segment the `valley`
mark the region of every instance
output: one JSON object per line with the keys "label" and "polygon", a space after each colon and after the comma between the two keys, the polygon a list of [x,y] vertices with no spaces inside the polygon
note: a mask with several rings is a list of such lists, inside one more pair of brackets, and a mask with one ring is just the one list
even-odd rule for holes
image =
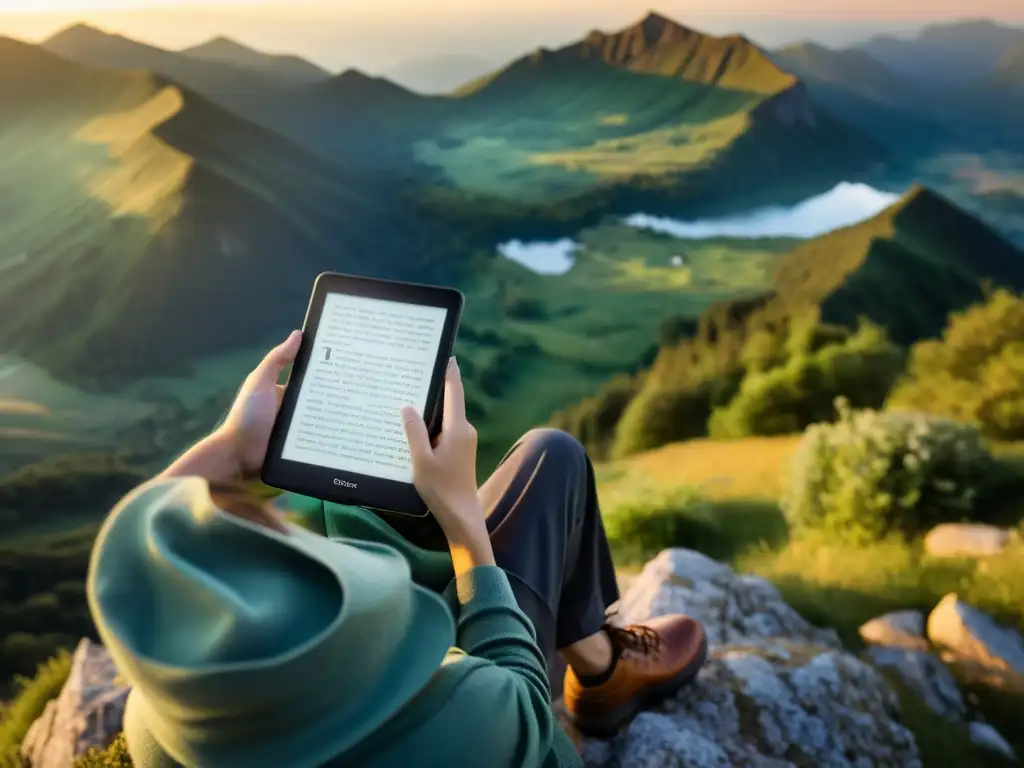
{"label": "valley", "polygon": [[[334,75],[296,56],[267,55],[222,37],[181,51],[164,50],[78,24],[37,47],[5,39],[0,47],[4,61],[29,66],[30,79],[0,76],[0,96],[11,111],[0,134],[5,177],[26,180],[3,204],[0,300],[10,311],[0,330],[0,350],[5,356],[2,469],[81,450],[127,450],[148,466],[161,463],[220,417],[247,368],[297,321],[315,273],[332,270],[459,285],[469,300],[457,354],[465,361],[472,412],[482,426],[483,467],[492,464],[518,433],[650,364],[665,338],[692,331],[709,308],[771,290],[775,264],[804,241],[869,218],[921,180],[1017,238],[1021,231],[1012,143],[998,155],[969,150],[904,157],[888,139],[907,128],[884,110],[898,109],[936,126],[930,103],[905,99],[913,76],[895,75],[868,51],[834,51],[813,45],[766,53],[742,36],[709,37],[653,12],[622,31],[589,33],[561,49],[539,49],[445,95],[423,96],[353,69]],[[563,260],[551,274],[538,274],[499,255],[515,243],[527,255],[537,242],[555,243]],[[845,114],[867,115],[867,101],[883,109],[882,133]]]}
{"label": "valley", "polygon": [[[8,680],[93,631],[82,582],[97,525],[115,501],[221,422],[247,372],[302,319],[314,276],[326,270],[459,287],[467,303],[455,351],[465,382],[468,415],[479,432],[478,473],[486,477],[519,435],[541,424],[568,430],[593,457],[611,532],[636,531],[638,541],[613,541],[617,563],[629,550],[685,544],[772,579],[800,611],[851,638],[874,608],[930,607],[958,583],[1007,622],[1020,624],[1018,571],[999,560],[1003,582],[971,567],[944,568],[922,558],[917,538],[852,547],[803,537],[782,513],[787,471],[814,425],[842,421],[846,404],[887,419],[901,406],[977,422],[978,439],[1000,456],[987,472],[977,517],[1018,524],[1024,416],[1020,291],[1024,290],[1024,92],[1019,88],[1024,30],[984,22],[929,26],[912,38],[879,37],[841,49],[810,41],[771,50],[740,34],[710,35],[653,12],[618,30],[581,30],[567,42],[524,50],[503,63],[483,54],[411,59],[389,77],[325,69],[296,52],[266,53],[222,34],[172,50],[78,23],[37,44],[0,37],[0,458],[0,700]],[[1020,722],[1013,701],[1003,722]],[[0,737],[0,764],[11,753]]]}

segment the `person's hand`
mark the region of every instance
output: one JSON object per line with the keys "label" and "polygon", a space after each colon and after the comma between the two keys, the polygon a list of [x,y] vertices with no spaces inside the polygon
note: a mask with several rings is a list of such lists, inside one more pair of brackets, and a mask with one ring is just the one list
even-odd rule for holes
{"label": "person's hand", "polygon": [[240,474],[244,478],[258,474],[266,456],[271,431],[281,405],[285,387],[277,383],[284,369],[295,360],[303,334],[299,331],[293,331],[283,343],[272,349],[244,381],[225,421],[216,433],[229,445]]}
{"label": "person's hand", "polygon": [[486,530],[482,508],[477,495],[476,474],[477,433],[466,417],[464,389],[456,359],[451,357],[446,373],[442,430],[433,446],[424,420],[412,405],[402,409],[402,417],[411,456],[414,485],[450,541]]}

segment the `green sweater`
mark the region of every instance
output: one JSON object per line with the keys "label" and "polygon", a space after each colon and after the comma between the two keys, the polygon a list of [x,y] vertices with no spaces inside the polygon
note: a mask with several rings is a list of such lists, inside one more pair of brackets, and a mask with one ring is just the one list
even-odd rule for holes
{"label": "green sweater", "polygon": [[425,764],[454,768],[577,768],[583,765],[574,747],[551,713],[547,664],[537,645],[532,624],[518,607],[505,573],[497,567],[478,567],[456,581],[448,553],[431,552],[409,544],[369,511],[293,496],[281,500],[286,509],[301,518],[304,525],[324,535],[390,544],[404,554],[410,564],[414,581],[443,595],[456,619],[456,644],[429,685],[389,723],[351,752],[339,757],[338,765],[365,768],[392,768]]}

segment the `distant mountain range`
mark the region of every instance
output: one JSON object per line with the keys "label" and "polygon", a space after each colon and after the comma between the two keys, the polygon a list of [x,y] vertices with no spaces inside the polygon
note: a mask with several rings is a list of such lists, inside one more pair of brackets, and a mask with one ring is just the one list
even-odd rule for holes
{"label": "distant mountain range", "polygon": [[654,13],[615,33],[591,32],[577,43],[555,51],[541,49],[460,88],[451,97],[425,96],[353,69],[331,78],[305,69],[307,81],[286,83],[282,61],[220,39],[203,47],[204,55],[163,51],[78,26],[44,44],[63,55],[92,65],[151,68],[314,150],[358,167],[400,175],[413,182],[438,188],[454,188],[476,196],[531,204],[578,197],[580,210],[604,200],[609,206],[640,186],[654,190],[649,199],[675,190],[679,201],[709,200],[727,195],[735,202],[741,190],[753,200],[769,201],[787,192],[794,198],[815,190],[837,174],[855,176],[885,160],[880,145],[818,108],[798,78],[776,66],[763,51],[743,37],[709,37]]}
{"label": "distant mountain range", "polygon": [[396,189],[315,155],[276,133],[242,119],[201,96],[160,76],[140,71],[93,70],[34,46],[0,37],[0,173],[4,179],[0,295],[0,350],[18,354],[79,385],[105,386],[138,376],[180,372],[195,358],[268,338],[295,322],[295,308],[304,305],[314,276],[326,268],[422,279],[444,271],[424,266],[434,248],[449,256],[443,235],[419,228]]}
{"label": "distant mountain range", "polygon": [[227,37],[219,36],[202,44],[182,50],[181,53],[191,58],[231,65],[236,67],[250,69],[280,80],[297,84],[317,82],[329,78],[332,74],[301,57],[293,55],[274,55],[261,52],[243,45]]}
{"label": "distant mountain range", "polygon": [[391,80],[410,90],[426,95],[439,95],[449,93],[495,68],[495,63],[481,57],[467,54],[441,54],[407,61],[389,70],[385,75]]}
{"label": "distant mountain range", "polygon": [[[887,42],[839,52],[811,44],[768,53],[741,36],[711,37],[653,13],[620,31],[593,31],[559,50],[537,49],[442,96],[416,93],[388,79],[350,70],[335,76],[299,57],[265,54],[222,37],[183,51],[164,50],[78,24],[37,47],[5,39],[0,50],[0,170],[16,195],[1,199],[7,224],[0,224],[0,305],[7,310],[0,332],[0,351],[22,354],[65,378],[93,386],[176,368],[204,354],[256,342],[285,327],[295,302],[303,303],[312,275],[323,267],[453,283],[501,238],[565,236],[610,214],[637,212],[683,216],[726,214],[796,201],[837,183],[898,166],[926,146],[968,147],[977,125],[1014,119],[1011,107],[1020,55],[1013,46],[969,60],[988,86],[971,89],[967,123],[944,120]],[[965,55],[946,35],[928,34],[900,45],[938,44]],[[189,297],[189,316],[171,323],[184,295]],[[884,45],[888,64],[869,52]],[[812,270],[832,270],[830,257]],[[262,307],[255,321],[248,307]]]}
{"label": "distant mountain range", "polygon": [[911,38],[879,36],[867,41],[859,47],[898,75],[929,91],[944,91],[982,81],[991,73],[1009,49],[1024,42],[1024,29],[1006,26],[987,21],[970,21],[928,26]]}

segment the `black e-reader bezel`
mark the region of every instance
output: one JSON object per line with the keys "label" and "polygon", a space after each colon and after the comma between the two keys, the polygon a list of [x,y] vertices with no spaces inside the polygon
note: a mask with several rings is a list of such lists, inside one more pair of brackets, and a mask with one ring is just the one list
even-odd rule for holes
{"label": "black e-reader bezel", "polygon": [[266,458],[261,473],[262,482],[272,487],[331,502],[421,518],[429,516],[427,507],[411,482],[404,482],[283,459],[282,455],[312,351],[327,295],[337,293],[414,305],[444,308],[447,313],[432,372],[423,416],[432,439],[438,435],[441,428],[445,371],[453,349],[464,304],[464,294],[453,288],[375,279],[336,273],[324,272],[315,280],[303,327],[302,341],[290,373],[280,409],[271,434]]}

